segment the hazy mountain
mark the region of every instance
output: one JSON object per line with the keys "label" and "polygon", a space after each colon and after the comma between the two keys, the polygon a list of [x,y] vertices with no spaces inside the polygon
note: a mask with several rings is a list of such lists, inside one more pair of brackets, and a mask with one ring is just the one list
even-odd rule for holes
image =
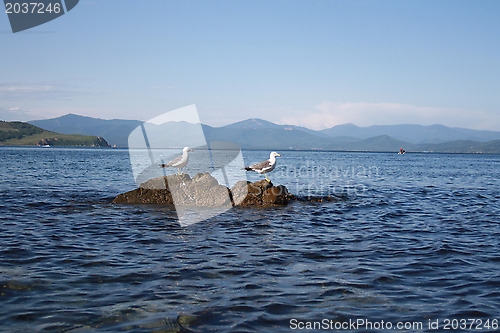
{"label": "hazy mountain", "polygon": [[222,127],[222,128],[233,129],[262,129],[277,128],[281,126],[279,125],[262,119],[254,118],[253,118],[245,120],[230,124]]}
{"label": "hazy mountain", "polygon": [[55,146],[68,146],[91,147],[109,147],[108,143],[102,137],[64,134],[48,131],[30,124],[21,122],[10,122],[0,121],[0,145],[15,146],[42,146],[46,145]]}
{"label": "hazy mountain", "polygon": [[128,137],[131,131],[141,124],[141,121],[133,120],[124,120],[118,119],[108,120],[83,116],[72,114],[68,114],[57,118],[50,119],[29,121],[29,123],[47,130],[64,134],[71,134],[90,135],[102,137],[106,139],[111,146],[116,145],[122,147],[128,147]]}
{"label": "hazy mountain", "polygon": [[[271,145],[277,149],[307,149],[311,148],[324,149],[329,149],[331,139],[324,134],[300,126],[286,125],[280,125],[260,119],[250,119],[221,127],[213,127],[203,124],[203,129],[209,141],[226,141],[233,142],[245,148],[266,148]],[[30,121],[30,123],[48,130],[71,134],[88,134],[102,136],[112,145],[116,145],[120,147],[127,147],[129,134],[143,122],[132,120],[121,120],[117,119],[109,120],[99,119],[71,114],[51,119]],[[179,122],[175,124],[165,124],[158,126],[147,124],[149,138],[170,133],[169,142],[172,145],[188,145],[175,141],[180,134],[192,131],[197,126],[184,122]],[[152,138],[150,142],[156,142]]]}
{"label": "hazy mountain", "polygon": [[402,146],[407,150],[414,147],[415,145],[396,139],[386,135],[382,135],[355,142],[348,143],[344,143],[338,148],[343,150],[366,151],[390,151],[397,152]]}
{"label": "hazy mountain", "polygon": [[[294,125],[279,125],[265,120],[253,118],[218,128],[202,124],[202,133],[199,125],[182,122],[173,122],[160,125],[144,124],[151,146],[196,146],[198,142],[203,141],[203,135],[210,142],[216,141],[231,142],[245,149],[306,149],[373,151],[398,151],[402,147],[408,151],[465,152],[499,152],[500,132],[474,130],[458,128],[451,128],[441,125],[422,126],[418,125],[384,125],[361,127],[351,124],[339,125],[329,129],[317,131]],[[58,118],[29,122],[45,129],[70,134],[88,134],[103,137],[112,145],[127,147],[129,134],[143,122],[134,120],[106,120],[69,114]],[[191,133],[190,142],[185,142],[184,133]],[[139,144],[143,144],[142,134],[139,130]],[[163,141],[168,132],[168,142]]]}
{"label": "hazy mountain", "polygon": [[346,124],[342,125],[338,125],[328,129],[319,131],[332,137],[341,136],[349,136],[357,138],[364,139],[382,135],[387,135],[400,140],[412,143],[440,143],[452,141],[469,140],[485,142],[500,139],[500,132],[477,130],[458,128],[452,128],[441,125],[431,125],[427,126],[419,125],[377,125],[366,127],[359,127],[353,124]]}
{"label": "hazy mountain", "polygon": [[129,147],[138,148],[142,148],[148,145],[152,148],[185,147],[183,146],[196,147],[205,144],[205,136],[201,124],[195,124],[183,121],[173,121],[160,124],[154,124],[146,122],[143,123],[143,127],[139,127],[138,130],[133,131],[128,140]]}
{"label": "hazy mountain", "polygon": [[277,125],[273,127],[256,128],[234,127],[230,125],[218,128],[204,125],[204,131],[208,141],[226,141],[238,144],[240,147],[250,149],[331,149],[333,139],[325,137],[312,131],[310,132],[295,128],[290,128],[283,126]]}
{"label": "hazy mountain", "polygon": [[222,127],[220,128],[229,129],[280,129],[292,131],[293,130],[299,130],[310,134],[316,136],[324,137],[328,137],[328,135],[319,131],[312,130],[304,127],[293,125],[279,125],[262,119],[254,118],[241,121],[228,125]]}

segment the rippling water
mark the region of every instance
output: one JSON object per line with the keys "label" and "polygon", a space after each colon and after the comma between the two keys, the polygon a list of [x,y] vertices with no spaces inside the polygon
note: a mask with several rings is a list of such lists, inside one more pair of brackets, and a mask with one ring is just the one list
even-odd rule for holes
{"label": "rippling water", "polygon": [[[158,206],[113,205],[109,203],[114,196],[135,187],[126,150],[1,148],[0,213],[0,331],[64,331],[247,332],[289,332],[291,319],[316,322],[325,318],[339,323],[362,318],[373,321],[406,321],[423,322],[425,331],[428,320],[479,318],[483,320],[500,319],[500,155],[415,154],[284,152],[277,169],[270,175],[274,183],[286,185],[292,193],[303,195],[338,195],[339,202],[317,203],[294,203],[283,209],[233,209],[215,218],[187,227],[180,227],[173,212]],[[243,153],[247,164],[265,159],[269,152],[249,151]],[[259,175],[248,174],[251,180],[261,179]]]}

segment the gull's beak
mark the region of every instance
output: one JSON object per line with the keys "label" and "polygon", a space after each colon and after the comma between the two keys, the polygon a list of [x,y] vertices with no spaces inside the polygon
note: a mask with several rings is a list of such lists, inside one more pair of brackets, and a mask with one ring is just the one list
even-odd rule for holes
{"label": "gull's beak", "polygon": [[193,152],[194,150],[193,149],[189,149],[189,151]]}
{"label": "gull's beak", "polygon": [[281,157],[281,154],[277,154],[277,156]]}

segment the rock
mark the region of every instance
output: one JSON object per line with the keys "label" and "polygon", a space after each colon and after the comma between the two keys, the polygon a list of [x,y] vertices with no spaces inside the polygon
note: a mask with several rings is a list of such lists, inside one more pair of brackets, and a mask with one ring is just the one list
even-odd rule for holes
{"label": "rock", "polygon": [[171,175],[164,177],[159,177],[151,179],[145,182],[140,184],[139,188],[152,189],[175,189],[179,188],[184,184],[191,182],[191,177],[187,174],[182,174],[180,175]]}
{"label": "rock", "polygon": [[233,201],[236,206],[247,207],[258,207],[281,206],[287,205],[290,200],[294,198],[294,196],[290,195],[286,187],[281,185],[275,187],[271,181],[263,180],[253,183],[241,181],[235,184],[231,190],[233,197]]}
{"label": "rock", "polygon": [[152,179],[140,184],[139,188],[146,189],[166,189],[168,188],[168,184],[167,177],[160,177]]}
{"label": "rock", "polygon": [[263,202],[275,205],[286,205],[287,203],[287,198],[288,192],[285,186],[279,185],[280,186],[267,188],[264,192],[262,196]]}
{"label": "rock", "polygon": [[173,207],[174,203],[171,195],[169,189],[157,189],[140,188],[118,195],[111,203],[126,204],[155,204],[170,205]]}
{"label": "rock", "polygon": [[199,173],[192,180],[188,174],[172,175],[151,179],[141,184],[139,188],[119,195],[113,201],[113,203],[152,204],[160,204],[187,207],[218,207],[231,206],[231,202],[228,189],[224,186],[218,184],[217,180],[208,173],[203,174]]}
{"label": "rock", "polygon": [[192,182],[174,191],[171,191],[173,199],[176,205],[187,207],[218,207],[231,206],[231,202],[228,189],[224,186],[218,184],[214,185],[212,181],[205,183]]}
{"label": "rock", "polygon": [[111,202],[119,204],[157,204],[180,208],[205,207],[228,208],[232,206],[243,207],[262,207],[285,206],[291,201],[300,201],[318,203],[344,200],[342,197],[332,196],[315,196],[297,197],[289,193],[286,187],[281,185],[274,186],[272,182],[264,180],[252,183],[247,181],[239,181],[230,190],[226,187],[218,184],[217,180],[208,173],[198,173],[192,178],[186,174],[154,178],[143,183],[136,189],[119,195]]}
{"label": "rock", "polygon": [[198,173],[193,177],[192,182],[196,184],[196,186],[202,186],[206,187],[215,186],[219,185],[217,180],[209,173]]}
{"label": "rock", "polygon": [[291,201],[321,202],[338,201],[343,199],[342,197],[330,196],[317,196],[297,197],[289,193],[286,187],[282,185],[274,186],[272,182],[264,180],[252,183],[247,181],[239,181],[230,190],[226,187],[218,184],[217,180],[208,173],[198,173],[192,178],[186,174],[154,178],[143,183],[136,189],[119,195],[111,202],[121,204],[160,204],[179,208],[200,207],[206,207],[227,208],[232,206],[243,207],[262,207],[285,206]]}
{"label": "rock", "polygon": [[185,186],[191,182],[191,177],[187,174],[179,174],[181,175],[173,174],[175,175],[170,175],[166,177],[165,177],[170,191],[173,191],[173,189],[178,189],[184,186]]}
{"label": "rock", "polygon": [[271,181],[263,180],[253,183],[252,182],[249,186],[248,192],[254,194],[259,195],[263,194],[266,190],[273,187],[273,185]]}
{"label": "rock", "polygon": [[229,206],[256,207],[285,206],[296,197],[289,194],[287,188],[281,185],[275,187],[270,181],[264,180],[253,183],[245,181],[241,181],[235,184],[231,190],[222,185],[219,185],[217,180],[208,173],[198,173],[191,179],[189,175],[185,174],[179,175],[172,175],[151,179],[141,184],[139,188],[119,195],[113,200],[113,203],[144,204],[157,204],[187,207],[225,207]]}
{"label": "rock", "polygon": [[248,181],[238,181],[231,189],[231,190],[233,205],[237,206],[240,205],[243,200],[247,197],[248,191],[247,186],[252,183]]}

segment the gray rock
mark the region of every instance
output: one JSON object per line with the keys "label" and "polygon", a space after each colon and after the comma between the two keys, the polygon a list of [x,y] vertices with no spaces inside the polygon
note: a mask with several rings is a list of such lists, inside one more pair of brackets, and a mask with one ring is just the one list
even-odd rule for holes
{"label": "gray rock", "polygon": [[254,207],[285,206],[293,197],[288,192],[285,186],[279,186],[275,187],[271,182],[264,180],[253,183],[245,181],[241,181],[235,184],[231,190],[222,185],[219,185],[216,179],[208,173],[198,173],[191,179],[189,175],[185,174],[179,175],[172,175],[151,179],[141,184],[139,188],[119,195],[113,200],[113,203],[148,204],[159,204],[172,205],[186,207],[225,207],[229,206]]}

